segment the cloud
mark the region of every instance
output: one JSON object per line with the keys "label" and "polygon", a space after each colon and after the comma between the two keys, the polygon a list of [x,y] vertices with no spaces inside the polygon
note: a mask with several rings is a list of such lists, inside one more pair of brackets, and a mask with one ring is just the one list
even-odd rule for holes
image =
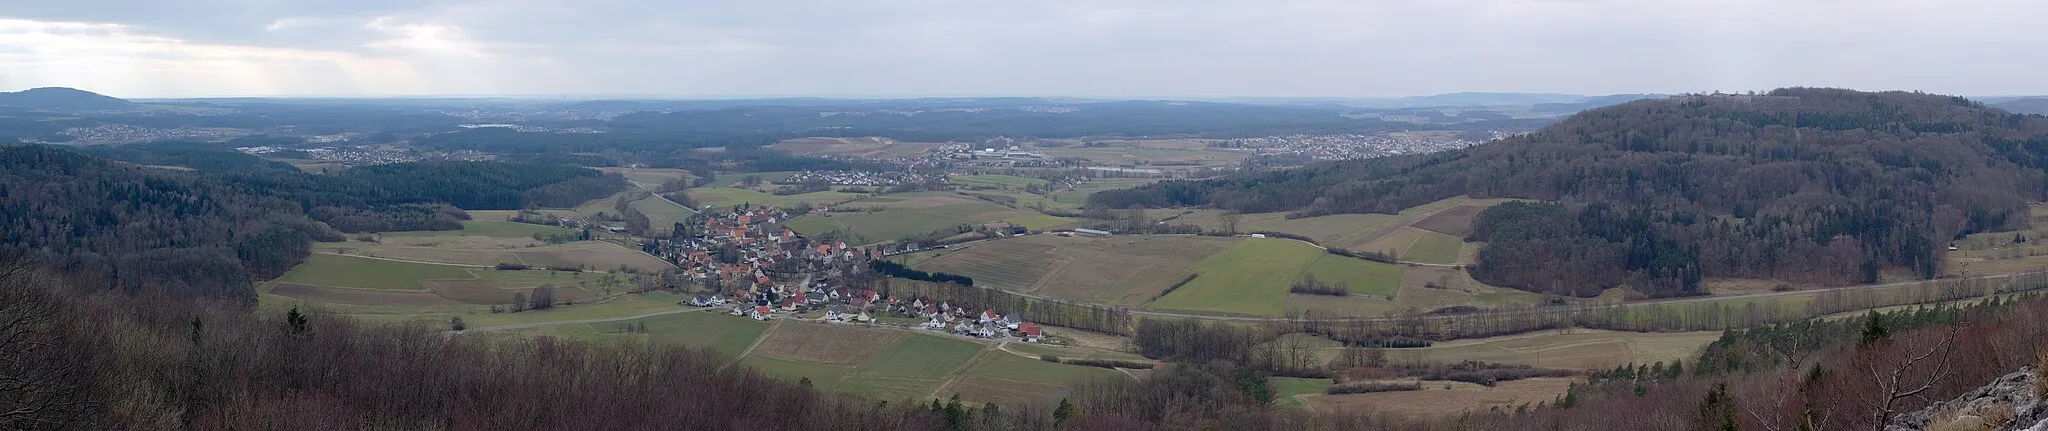
{"label": "cloud", "polygon": [[[144,37],[177,42],[147,46],[211,46],[240,53],[275,84],[218,87],[234,94],[309,91],[373,94],[588,93],[688,96],[753,95],[1394,96],[1460,91],[1521,91],[1603,93],[1765,89],[1796,84],[1977,94],[2048,93],[2035,71],[2047,68],[2048,32],[2037,31],[2029,18],[2048,14],[2048,3],[2019,0],[1940,2],[1894,0],[1048,0],[992,2],[945,0],[789,0],[769,2],[617,0],[370,0],[351,2],[305,2],[285,0],[19,0],[0,13],[42,25],[113,25],[125,38],[70,36],[73,46],[95,40],[131,49]],[[155,93],[181,92],[228,66],[216,61],[202,66],[211,72],[136,76],[131,85]],[[61,72],[50,54],[20,54],[36,46],[0,40],[0,62],[38,61],[42,78],[113,73],[102,71]],[[26,73],[0,68],[0,84],[21,82]],[[200,70],[168,59],[151,65],[159,70]],[[346,72],[293,76],[316,65]],[[264,64],[317,54],[322,60],[291,60],[292,68]],[[332,81],[341,74],[376,78]],[[110,31],[42,29],[40,33]]]}
{"label": "cloud", "polygon": [[439,55],[448,54],[472,57],[490,57],[483,44],[474,40],[460,27],[435,23],[407,22],[391,16],[380,16],[364,24],[364,28],[381,33],[383,38],[371,41],[364,45],[371,48],[406,51],[415,53]]}

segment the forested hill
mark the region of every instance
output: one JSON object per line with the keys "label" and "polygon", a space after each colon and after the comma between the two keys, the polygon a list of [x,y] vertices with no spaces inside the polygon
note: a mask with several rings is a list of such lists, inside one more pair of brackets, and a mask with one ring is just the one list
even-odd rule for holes
{"label": "forested hill", "polygon": [[21,251],[65,271],[107,277],[105,285],[183,295],[253,299],[250,281],[277,276],[303,260],[313,240],[339,241],[343,232],[458,229],[466,213],[449,205],[472,209],[513,209],[532,205],[565,206],[608,195],[624,187],[624,179],[584,168],[500,163],[410,163],[361,168],[334,175],[255,171],[213,174],[164,170],[105,160],[47,146],[0,146],[0,251]]}
{"label": "forested hill", "polygon": [[1388,212],[1456,195],[1557,200],[1567,205],[1504,205],[1483,214],[1471,239],[1489,242],[1472,273],[1484,282],[1530,290],[1587,296],[1608,287],[1627,286],[1652,296],[1695,295],[1701,277],[1724,276],[1841,284],[1874,281],[1883,270],[1926,277],[1939,273],[1942,249],[1958,234],[2019,228],[2028,221],[2025,202],[2042,200],[2048,165],[2048,118],[2005,112],[1963,98],[1900,92],[1871,93],[1834,89],[1789,88],[1758,96],[1704,95],[1640,101],[1583,112],[1535,133],[1449,153],[1336,163],[1193,182],[1175,182],[1094,195],[1091,206],[1209,206],[1253,212],[1294,211],[1302,215],[1356,212]]}

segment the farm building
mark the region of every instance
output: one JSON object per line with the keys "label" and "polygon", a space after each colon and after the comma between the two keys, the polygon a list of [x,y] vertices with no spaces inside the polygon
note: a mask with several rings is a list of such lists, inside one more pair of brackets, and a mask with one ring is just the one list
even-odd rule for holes
{"label": "farm building", "polygon": [[1092,229],[1082,228],[1078,228],[1073,231],[1084,235],[1101,236],[1109,236],[1112,234],[1110,232]]}

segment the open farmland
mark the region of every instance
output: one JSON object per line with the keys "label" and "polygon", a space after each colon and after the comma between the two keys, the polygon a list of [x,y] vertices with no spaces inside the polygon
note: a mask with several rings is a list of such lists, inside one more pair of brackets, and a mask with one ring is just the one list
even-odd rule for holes
{"label": "open farmland", "polygon": [[316,243],[313,250],[317,253],[330,253],[366,257],[383,258],[400,260],[478,266],[492,266],[502,263],[521,263],[516,254],[507,250],[487,250],[432,246],[404,246],[355,242],[341,243]]}
{"label": "open farmland", "polygon": [[[1244,214],[1237,229],[1242,232],[1265,231],[1280,232],[1310,237],[1325,246],[1364,251],[1394,251],[1398,254],[1405,252],[1423,233],[1439,229],[1452,232],[1451,236],[1462,238],[1467,233],[1472,219],[1484,209],[1513,199],[1474,199],[1460,196],[1424,204],[1402,210],[1396,214],[1339,214],[1291,219],[1286,218],[1286,213]],[[1186,214],[1172,220],[1200,225],[1209,229],[1221,229],[1220,210],[1181,210]],[[1420,231],[1412,234],[1398,234],[1401,229]],[[1396,234],[1404,236],[1394,239],[1384,238]]]}
{"label": "open farmland", "polygon": [[958,226],[1005,222],[1033,229],[1044,229],[1073,225],[1074,219],[1046,215],[1035,211],[1010,207],[950,192],[924,192],[866,198],[843,206],[864,210],[860,212],[838,212],[806,215],[794,218],[787,225],[792,229],[807,236],[835,230],[839,230],[864,236],[875,241],[891,240]]}
{"label": "open farmland", "polygon": [[1043,186],[1049,184],[1048,180],[1007,175],[983,174],[985,175],[958,175],[950,177],[950,183],[972,186],[1020,188],[1030,185],[1036,185]]}
{"label": "open farmland", "polygon": [[430,292],[422,292],[337,288],[287,283],[281,283],[274,286],[270,293],[291,298],[322,303],[333,303],[384,306],[405,306],[450,305],[459,303]]}
{"label": "open farmland", "polygon": [[1191,274],[1194,263],[1239,241],[1235,238],[1183,236],[1139,236],[1100,238],[1032,235],[1021,237],[975,243],[960,249],[947,250],[917,264],[918,269],[974,276],[978,284],[1071,299],[1132,306],[1151,300],[1168,287]]}
{"label": "open farmland", "polygon": [[584,241],[572,243],[523,249],[513,253],[524,263],[536,267],[580,267],[598,270],[611,270],[623,266],[651,272],[671,268],[670,264],[660,259],[642,252],[607,242]]}
{"label": "open farmland", "polygon": [[474,278],[465,268],[457,266],[425,264],[325,254],[313,254],[303,263],[297,266],[277,280],[286,283],[348,288],[408,291],[428,291],[427,287],[421,284],[420,280],[443,279],[465,279]]}
{"label": "open farmland", "polygon": [[690,188],[685,193],[699,205],[712,205],[722,207],[727,207],[750,203],[756,205],[765,205],[786,208],[794,207],[801,203],[809,203],[815,205],[836,203],[860,197],[862,195],[835,191],[824,191],[792,195],[775,195],[771,193],[749,189],[727,187]]}
{"label": "open farmland", "polygon": [[852,365],[861,363],[880,352],[905,334],[903,331],[869,328],[847,325],[833,325],[785,321],[755,348],[751,354],[801,362],[834,365]]}
{"label": "open farmland", "polygon": [[1399,285],[1394,291],[1391,299],[1360,297],[1336,297],[1294,294],[1289,296],[1286,303],[1287,315],[1309,312],[1332,316],[1383,316],[1390,313],[1409,312],[1425,312],[1453,306],[1493,307],[1510,304],[1535,304],[1543,300],[1541,296],[1530,292],[1484,285],[1473,280],[1464,272],[1455,268],[1424,266],[1402,266],[1399,273]]}
{"label": "open farmland", "polygon": [[1303,274],[1313,262],[1325,255],[1321,250],[1295,241],[1278,239],[1247,239],[1221,252],[1212,255],[1193,265],[1193,271],[1200,274],[1191,282],[1146,305],[1147,309],[1264,316],[1277,316],[1283,314],[1289,285]]}
{"label": "open farmland", "polygon": [[[771,325],[742,318],[701,313],[681,313],[699,315],[700,326],[723,334],[716,337],[691,336],[700,339],[715,339],[720,351],[745,350],[752,344],[752,350],[736,363],[754,367],[769,375],[792,380],[809,378],[816,387],[887,401],[921,401],[959,393],[970,402],[1000,402],[1044,396],[1064,388],[1067,383],[1086,376],[1112,375],[1110,371],[1091,367],[1050,363],[990,349],[989,344],[942,335],[851,325],[779,321]],[[650,340],[660,340],[666,329],[650,324]],[[717,324],[718,318],[741,323]]]}
{"label": "open farmland", "polygon": [[[1493,387],[1447,382],[1423,382],[1423,390],[1337,395],[1305,395],[1298,397],[1314,410],[1324,412],[1355,412],[1364,411],[1417,416],[1452,417],[1465,412],[1484,410],[1494,407],[1512,408],[1524,404],[1534,405],[1539,402],[1552,402],[1564,394],[1577,379],[1563,378],[1536,378],[1502,382]],[[1443,389],[1448,384],[1452,389]]]}
{"label": "open farmland", "polygon": [[1343,283],[1352,294],[1391,297],[1399,287],[1403,269],[1401,266],[1325,254],[1309,266],[1308,273],[1313,275],[1320,283]]}
{"label": "open farmland", "polygon": [[1627,363],[1645,364],[1658,362],[1689,361],[1697,357],[1700,350],[1721,336],[1721,332],[1709,331],[1666,333],[1641,333],[1580,329],[1573,329],[1477,339],[1453,340],[1422,348],[1386,349],[1388,357],[1392,362],[1425,364],[1479,361],[1526,365],[1542,368],[1574,370],[1607,369]]}
{"label": "open farmland", "polygon": [[1441,233],[1424,231],[1425,233],[1414,242],[1401,256],[1401,260],[1417,262],[1440,264],[1455,264],[1461,255],[1461,250],[1464,245],[1460,238]]}

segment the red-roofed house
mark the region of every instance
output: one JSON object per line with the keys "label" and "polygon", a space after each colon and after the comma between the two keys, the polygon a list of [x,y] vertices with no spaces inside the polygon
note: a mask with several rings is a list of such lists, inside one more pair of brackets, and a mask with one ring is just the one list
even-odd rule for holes
{"label": "red-roofed house", "polygon": [[1018,330],[1025,340],[1031,342],[1035,342],[1043,336],[1042,328],[1035,324],[1030,322],[1026,322],[1021,324]]}
{"label": "red-roofed house", "polygon": [[757,320],[768,320],[772,314],[772,308],[765,306],[755,306],[750,317],[751,317]]}
{"label": "red-roofed house", "polygon": [[1001,317],[992,310],[985,310],[979,317],[978,322],[986,324],[995,321]]}

